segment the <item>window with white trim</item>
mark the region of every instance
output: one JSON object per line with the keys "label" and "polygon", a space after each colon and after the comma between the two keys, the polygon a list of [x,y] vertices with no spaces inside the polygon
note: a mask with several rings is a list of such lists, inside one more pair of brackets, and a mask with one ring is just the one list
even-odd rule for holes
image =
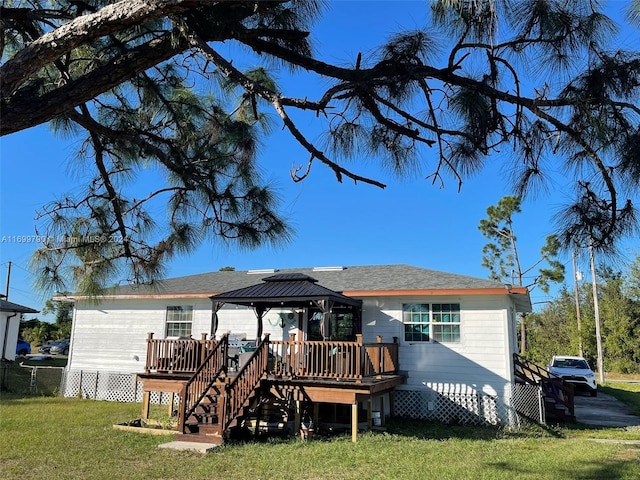
{"label": "window with white trim", "polygon": [[403,304],[404,340],[408,342],[427,342],[460,343],[460,327],[461,323],[460,304],[456,303],[435,303],[433,304]]}
{"label": "window with white trim", "polygon": [[166,337],[186,337],[191,336],[193,315],[193,306],[167,306],[166,313]]}

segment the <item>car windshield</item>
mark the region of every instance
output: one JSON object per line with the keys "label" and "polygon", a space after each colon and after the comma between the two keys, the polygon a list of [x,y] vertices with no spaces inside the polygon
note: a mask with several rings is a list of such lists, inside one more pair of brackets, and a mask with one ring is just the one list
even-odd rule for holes
{"label": "car windshield", "polygon": [[563,368],[586,369],[590,368],[586,361],[581,359],[555,359],[552,367]]}

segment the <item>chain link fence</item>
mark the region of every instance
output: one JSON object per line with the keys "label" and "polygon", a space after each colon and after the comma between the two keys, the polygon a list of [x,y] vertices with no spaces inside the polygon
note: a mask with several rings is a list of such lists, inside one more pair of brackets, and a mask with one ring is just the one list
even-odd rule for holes
{"label": "chain link fence", "polygon": [[25,365],[16,361],[14,362],[1,362],[0,371],[1,383],[2,391],[20,395],[32,395],[55,396],[60,394],[63,379],[64,367]]}

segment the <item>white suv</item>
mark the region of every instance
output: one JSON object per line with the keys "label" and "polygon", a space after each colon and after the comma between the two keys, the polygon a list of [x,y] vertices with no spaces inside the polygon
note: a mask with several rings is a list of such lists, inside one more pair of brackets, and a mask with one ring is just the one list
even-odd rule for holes
{"label": "white suv", "polygon": [[583,357],[575,356],[554,356],[549,366],[549,371],[553,374],[561,378],[565,381],[574,385],[577,390],[584,390],[589,392],[591,396],[597,396],[597,389],[596,378],[588,363]]}

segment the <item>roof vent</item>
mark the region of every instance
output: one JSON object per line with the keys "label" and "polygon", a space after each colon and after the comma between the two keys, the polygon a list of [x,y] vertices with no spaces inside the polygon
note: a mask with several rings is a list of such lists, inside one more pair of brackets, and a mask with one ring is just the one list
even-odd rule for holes
{"label": "roof vent", "polygon": [[315,267],[314,266],[313,271],[317,272],[332,271],[341,271],[346,269],[346,267],[342,266],[325,266],[323,267]]}
{"label": "roof vent", "polygon": [[253,270],[248,270],[246,274],[253,275],[268,274],[277,272],[279,270],[277,269],[255,269]]}

